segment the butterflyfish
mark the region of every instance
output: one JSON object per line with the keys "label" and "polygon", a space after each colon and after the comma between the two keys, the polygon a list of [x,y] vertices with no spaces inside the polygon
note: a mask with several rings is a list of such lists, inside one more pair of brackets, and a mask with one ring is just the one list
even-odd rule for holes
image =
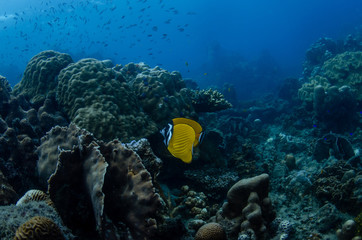
{"label": "butterflyfish", "polygon": [[164,136],[164,143],[167,147],[168,151],[175,157],[181,160],[186,163],[191,163],[192,160],[193,148],[197,146],[201,143],[204,135],[200,124],[193,120],[185,118],[176,118],[159,132]]}

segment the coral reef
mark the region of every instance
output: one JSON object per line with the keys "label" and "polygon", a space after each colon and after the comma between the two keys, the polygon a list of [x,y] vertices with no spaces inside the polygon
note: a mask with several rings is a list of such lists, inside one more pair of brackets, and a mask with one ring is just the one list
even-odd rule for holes
{"label": "coral reef", "polygon": [[50,206],[55,208],[54,204],[51,200],[48,194],[40,190],[37,190],[33,189],[28,191],[17,201],[16,205],[19,206],[23,204],[35,201],[36,202],[43,201]]}
{"label": "coral reef", "polygon": [[337,45],[331,38],[320,38],[307,50],[306,55],[306,60],[304,64],[303,65],[304,69],[303,74],[306,76],[310,76],[317,65],[318,66],[319,66],[323,64],[326,60],[330,58],[335,54],[338,52]]}
{"label": "coral reef", "polygon": [[2,172],[0,170],[0,206],[4,205],[8,205],[15,202],[17,198],[17,194],[13,188],[7,181],[7,180]]}
{"label": "coral reef", "polygon": [[82,128],[84,128],[91,132],[98,138],[108,140],[116,138],[126,141],[149,135],[157,130],[154,122],[150,121],[149,117],[142,112],[136,98],[132,90],[120,72],[108,67],[106,63],[95,59],[82,59],[75,63],[71,64],[60,72],[58,77],[59,81],[57,88],[57,100],[71,121]]}
{"label": "coral reef", "polygon": [[[49,179],[49,191],[50,197],[54,203],[66,225],[73,226],[76,224],[80,224],[82,219],[88,215],[92,219],[95,221],[96,229],[100,230],[102,223],[102,218],[104,206],[104,194],[102,191],[106,169],[108,165],[99,150],[99,146],[95,143],[92,143],[87,146],[81,143],[71,150],[62,150],[59,154],[59,162],[55,171]],[[91,210],[83,213],[75,212],[69,215],[69,211],[76,206],[84,203],[80,201],[85,201],[85,206],[90,206]],[[81,197],[76,198],[68,193],[77,194],[83,193]]]}
{"label": "coral reef", "polygon": [[[37,216],[44,217],[51,220],[60,229],[66,240],[71,240],[75,239],[75,235],[71,234],[70,230],[63,225],[62,221],[58,215],[55,209],[46,204],[44,201],[36,202],[32,201],[32,202],[25,203],[18,206],[14,205],[4,206],[0,206],[0,238],[3,240],[13,240],[15,235],[16,230],[23,224],[33,217]],[[31,237],[27,239],[32,239]]]}
{"label": "coral reef", "polygon": [[30,99],[31,102],[37,106],[44,101],[48,94],[51,94],[55,92],[58,83],[57,80],[57,75],[59,74],[60,70],[64,68],[68,65],[73,62],[72,58],[68,54],[56,52],[57,51],[48,50],[39,53],[32,58],[28,63],[26,68],[22,80],[14,88],[14,94],[23,94]]}
{"label": "coral reef", "polygon": [[45,217],[39,216],[35,216],[24,223],[18,228],[15,234],[14,240],[65,240],[65,238],[61,232],[60,228],[50,219]]}
{"label": "coral reef", "polygon": [[122,146],[120,142],[114,141],[101,146],[100,149],[102,153],[109,165],[105,178],[105,183],[103,189],[106,196],[105,203],[105,213],[115,222],[121,221],[125,222],[136,239],[146,236],[152,236],[157,228],[157,211],[161,209],[161,200],[158,194],[156,194],[151,179],[149,172],[145,169],[139,156],[133,151]]}
{"label": "coral reef", "polygon": [[[189,180],[189,185],[193,188],[198,190],[202,190],[208,197],[214,200],[219,200],[223,199],[226,193],[228,188],[231,187],[234,182],[237,181],[238,177],[237,173],[229,170],[227,171],[223,168],[214,168],[210,167],[204,170],[186,170],[184,173],[185,177]],[[202,188],[198,187],[202,185]]]}
{"label": "coral reef", "polygon": [[195,240],[226,240],[226,234],[223,228],[220,224],[216,223],[208,223],[204,225],[197,231],[197,232],[195,236]]}
{"label": "coral reef", "polygon": [[191,92],[191,95],[192,103],[194,107],[196,112],[214,112],[227,109],[232,107],[232,105],[225,99],[223,94],[217,91],[217,90],[208,89],[206,90],[196,90]]}
{"label": "coral reef", "polygon": [[320,173],[316,175],[313,185],[314,191],[318,199],[323,202],[328,201],[334,203],[336,207],[344,211],[351,212],[351,213],[356,212],[362,207],[361,196],[355,196],[356,183],[360,177],[359,171],[354,170],[350,165],[341,161],[335,163],[322,169]]}
{"label": "coral reef", "polygon": [[336,158],[337,159],[342,160],[342,159],[346,161],[355,156],[355,154],[351,144],[348,140],[348,139],[342,136],[337,134],[330,133],[325,135],[321,138],[317,140],[315,145],[313,154],[314,158],[318,161],[321,161],[327,159],[332,156]]}
{"label": "coral reef", "polygon": [[49,178],[55,171],[58,160],[59,153],[63,150],[72,150],[74,145],[75,146],[79,145],[81,142],[86,145],[90,143],[95,139],[92,134],[82,129],[73,124],[68,125],[70,126],[64,127],[56,126],[49,131],[44,137],[42,137],[40,146],[36,149],[39,156],[39,159],[37,163],[37,169],[41,184],[46,187],[48,183],[47,182]]}
{"label": "coral reef", "polygon": [[272,208],[271,201],[268,197],[269,189],[269,174],[261,174],[261,175],[251,178],[241,180],[233,185],[229,190],[227,194],[227,202],[223,205],[222,210],[216,217],[216,221],[223,225],[228,226],[225,231],[230,239],[234,239],[239,235],[252,235],[260,239],[265,239],[268,234],[267,225],[273,221],[275,217],[275,213]]}
{"label": "coral reef", "polygon": [[347,220],[342,226],[342,228],[337,230],[336,234],[338,238],[338,240],[349,240],[353,238],[355,240],[354,236],[356,236],[357,226],[356,222],[353,220]]}
{"label": "coral reef", "polygon": [[170,119],[177,117],[187,117],[197,119],[197,116],[192,105],[191,100],[186,93],[185,83],[182,79],[180,73],[175,71],[169,72],[159,67],[151,68],[147,65],[143,63],[136,64],[130,63],[125,66],[123,72],[127,69],[131,68],[136,68],[138,73],[134,76],[129,74],[126,77],[127,81],[132,85],[137,98],[144,112],[156,123],[159,128],[161,128],[170,121]]}
{"label": "coral reef", "polygon": [[310,76],[307,82],[302,85],[298,92],[299,97],[303,101],[307,108],[313,109],[318,120],[327,125],[326,128],[327,128],[340,132],[344,130],[354,131],[351,126],[355,125],[358,121],[357,109],[359,104],[362,100],[361,94],[359,94],[362,90],[362,78],[361,71],[362,67],[361,62],[362,56],[362,52],[359,51],[355,52],[345,52],[337,55],[323,62],[323,64],[319,72]]}
{"label": "coral reef", "polygon": [[[55,127],[43,139],[43,143],[38,152],[42,158],[40,166],[54,166],[54,160],[57,158],[56,169],[49,179],[49,185],[48,189],[50,197],[63,220],[66,225],[75,231],[80,232],[86,237],[91,238],[98,234],[93,231],[98,230],[99,236],[104,236],[108,234],[117,234],[112,230],[120,221],[125,224],[124,231],[130,231],[134,239],[140,239],[146,236],[151,236],[155,234],[157,227],[158,212],[162,209],[161,199],[156,193],[151,180],[151,176],[145,168],[139,155],[116,140],[107,143],[96,141],[90,133],[71,124],[68,128]],[[133,142],[133,147],[138,149],[143,156],[147,156],[150,166],[154,166],[154,173],[157,177],[157,159],[151,159],[156,158],[145,139],[138,144]],[[56,150],[57,145],[68,149]],[[52,171],[40,171],[48,174]],[[78,209],[78,211],[71,210]]]}
{"label": "coral reef", "polygon": [[2,79],[2,92],[0,98],[4,101],[0,103],[1,116],[0,119],[1,126],[0,137],[0,169],[8,180],[13,183],[13,187],[17,192],[21,194],[25,192],[30,188],[35,187],[37,179],[33,170],[37,160],[37,156],[34,151],[39,143],[41,137],[54,125],[66,125],[67,122],[58,109],[54,99],[50,97],[45,99],[43,103],[37,110],[25,99],[23,95],[13,96],[9,89],[7,88],[8,84],[6,79]]}

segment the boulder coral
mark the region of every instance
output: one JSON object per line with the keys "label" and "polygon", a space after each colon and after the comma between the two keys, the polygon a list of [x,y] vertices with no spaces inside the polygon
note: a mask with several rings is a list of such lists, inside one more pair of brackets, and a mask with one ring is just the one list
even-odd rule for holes
{"label": "boulder coral", "polygon": [[57,80],[57,76],[61,70],[73,61],[70,55],[49,50],[38,53],[28,62],[22,80],[14,88],[14,94],[23,94],[29,98],[31,102],[37,105],[42,103],[48,94],[54,93],[58,84]]}
{"label": "boulder coral", "polygon": [[108,67],[108,63],[94,59],[82,59],[64,68],[59,74],[59,82],[57,88],[57,100],[71,121],[77,125],[90,131],[98,138],[108,140],[118,138],[123,141],[127,141],[154,133],[157,129],[154,123],[142,112],[135,96],[132,90],[120,72]]}
{"label": "boulder coral", "polygon": [[225,231],[221,225],[217,223],[213,222],[210,223],[208,223],[199,228],[199,229],[196,234],[194,239],[197,240],[227,240]]}

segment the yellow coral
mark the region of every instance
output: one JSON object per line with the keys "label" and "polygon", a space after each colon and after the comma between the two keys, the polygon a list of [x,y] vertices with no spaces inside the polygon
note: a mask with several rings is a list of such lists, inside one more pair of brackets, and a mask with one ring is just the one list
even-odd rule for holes
{"label": "yellow coral", "polygon": [[65,240],[65,238],[62,233],[59,227],[50,219],[45,217],[39,216],[35,216],[20,226],[17,230],[15,234],[14,240]]}

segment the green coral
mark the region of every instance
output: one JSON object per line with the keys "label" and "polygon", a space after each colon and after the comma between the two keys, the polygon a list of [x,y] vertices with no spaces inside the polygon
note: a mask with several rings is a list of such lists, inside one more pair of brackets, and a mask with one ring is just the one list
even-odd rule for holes
{"label": "green coral", "polygon": [[108,67],[108,63],[94,59],[83,59],[75,63],[71,64],[60,72],[57,90],[57,100],[60,104],[72,122],[81,127],[86,129],[91,132],[98,138],[108,140],[119,138],[123,141],[128,141],[137,138],[149,135],[157,130],[155,124],[141,111],[136,98],[132,90],[120,72]]}
{"label": "green coral", "polygon": [[55,51],[49,50],[41,52],[33,57],[28,63],[26,68],[22,80],[14,88],[13,94],[23,94],[28,97],[33,103],[37,104],[41,104],[43,102],[47,95],[55,92],[58,83],[57,80],[57,76],[61,70],[71,63],[73,62],[72,58],[67,54],[57,52]]}
{"label": "green coral", "polygon": [[313,102],[313,94],[314,88],[320,85],[325,89],[334,86],[339,88],[345,85],[349,86],[357,95],[357,100],[360,101],[362,100],[362,95],[360,94],[362,91],[362,54],[361,50],[356,52],[345,52],[337,55],[329,60],[325,61],[319,73],[313,76],[299,89],[298,94],[299,98],[307,102]]}

